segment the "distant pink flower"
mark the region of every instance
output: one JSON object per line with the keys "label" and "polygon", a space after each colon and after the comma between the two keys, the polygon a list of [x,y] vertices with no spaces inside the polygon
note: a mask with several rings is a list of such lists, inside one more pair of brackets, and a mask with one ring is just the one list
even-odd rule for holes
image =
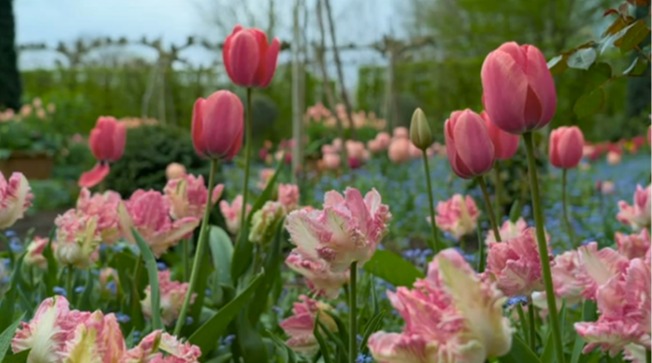
{"label": "distant pink flower", "polygon": [[[188,174],[180,178],[169,180],[164,188],[164,193],[170,204],[170,214],[175,219],[180,219],[188,217],[199,219],[203,218],[204,213],[208,196],[208,191],[202,175],[196,176]],[[218,184],[213,189],[211,195],[211,203],[214,205],[220,198],[224,187],[223,184]]]}
{"label": "distant pink flower", "polygon": [[597,306],[600,316],[596,322],[583,322],[575,323],[575,328],[578,334],[589,343],[584,348],[584,353],[588,353],[597,347],[613,356],[622,351],[631,344],[640,345],[649,350],[651,338],[651,326],[650,305],[652,301],[650,295],[650,287],[652,283],[650,269],[650,262],[639,258],[632,259],[624,271],[611,277],[598,287],[596,295]]}
{"label": "distant pink flower", "polygon": [[186,217],[172,221],[170,214],[170,204],[162,194],[156,191],[146,191],[139,189],[133,193],[129,199],[120,205],[119,210],[120,224],[124,234],[129,241],[135,242],[131,229],[134,228],[140,234],[150,247],[155,256],[159,257],[167,251],[170,247],[174,246],[183,238],[193,231],[199,223],[199,219],[192,217]]}
{"label": "distant pink flower", "polygon": [[[164,324],[169,325],[175,323],[178,317],[186,294],[189,287],[189,283],[175,281],[171,280],[169,269],[168,270],[158,272],[160,295],[160,299],[161,317]],[[141,302],[142,309],[145,316],[152,317],[151,302],[151,287],[149,284],[145,290],[145,297]],[[196,295],[194,292],[190,302],[192,303]]]}
{"label": "distant pink flower", "polygon": [[275,169],[271,168],[264,168],[260,170],[259,177],[259,181],[257,185],[260,190],[264,190],[266,188],[269,181],[273,176],[275,173]]}
{"label": "distant pink flower", "polygon": [[378,143],[378,146],[383,150],[388,148],[391,142],[391,136],[386,132],[381,132],[376,135],[375,139]]}
{"label": "distant pink flower", "polygon": [[306,353],[311,354],[317,351],[319,347],[317,340],[314,335],[315,321],[319,314],[319,321],[328,329],[333,332],[337,331],[337,326],[333,318],[326,312],[333,309],[330,305],[314,300],[305,295],[299,296],[300,302],[295,302],[292,309],[293,315],[280,322],[280,326],[290,338],[286,343],[288,347],[299,353]]}
{"label": "distant pink flower", "polygon": [[122,156],[124,152],[126,141],[126,124],[123,122],[118,122],[114,117],[108,116],[100,116],[97,121],[95,126],[91,131],[89,137],[89,146],[93,155],[98,160],[93,169],[82,174],[78,181],[79,186],[84,187],[92,187],[100,183],[109,173],[110,169],[109,164],[118,161]]}
{"label": "distant pink flower", "polygon": [[600,180],[596,182],[596,190],[598,190],[601,194],[605,195],[609,195],[614,193],[615,189],[615,184],[611,181],[607,180],[603,181],[601,181]]}
{"label": "distant pink flower", "polygon": [[55,224],[57,228],[55,242],[53,247],[57,260],[62,264],[72,266],[79,268],[87,268],[97,261],[99,255],[98,248],[101,241],[101,237],[97,229],[97,217],[78,213],[75,209],[71,209],[62,215],[59,215],[55,220]]}
{"label": "distant pink flower", "polygon": [[200,348],[189,343],[182,343],[174,336],[159,330],[155,330],[143,338],[139,344],[133,348],[127,351],[120,363],[198,363],[201,352]]}
{"label": "distant pink flower", "polygon": [[336,170],[340,167],[341,159],[339,154],[335,153],[327,153],[322,156],[322,163],[323,167],[327,170]]}
{"label": "distant pink flower", "polygon": [[118,212],[118,206],[122,199],[120,195],[113,191],[107,191],[103,193],[97,193],[93,194],[86,188],[82,188],[79,195],[76,206],[77,212],[92,217],[96,217],[97,223],[97,230],[101,237],[102,242],[109,244],[115,243],[119,239],[120,235]]}
{"label": "distant pink flower", "polygon": [[294,184],[279,184],[278,189],[278,201],[285,207],[288,212],[293,210],[297,208],[299,203],[300,198],[300,194],[299,187]]}
{"label": "distant pink flower", "polygon": [[314,260],[322,259],[328,262],[332,271],[338,272],[346,271],[351,263],[355,261],[362,265],[369,260],[375,251],[376,247],[387,230],[387,223],[391,216],[388,206],[381,203],[381,196],[374,188],[363,197],[359,190],[352,188],[347,188],[343,195],[335,191],[326,192],[323,210],[314,210],[300,209],[288,214],[286,228],[290,234],[291,242],[297,246],[295,250],[305,256]]}
{"label": "distant pink flower", "polygon": [[534,291],[538,291],[543,290],[543,285],[541,265],[536,237],[534,228],[528,228],[518,237],[500,242],[490,243],[487,255],[487,264],[485,272],[490,278],[496,281],[498,287],[505,295],[510,296],[524,295],[528,296]]}
{"label": "distant pink flower", "polygon": [[43,253],[49,241],[48,238],[36,237],[29,243],[24,259],[24,263],[31,266],[35,266],[41,269],[47,268],[47,261]]}
{"label": "distant pink flower", "polygon": [[[500,228],[499,232],[502,240],[507,240],[515,238],[521,235],[528,227],[526,221],[521,217],[515,222],[511,222],[511,220],[506,220]],[[494,235],[493,230],[489,230],[486,237],[485,242],[488,245],[493,242],[497,242]]]}
{"label": "distant pink flower", "polygon": [[480,213],[474,200],[468,195],[464,197],[460,194],[456,194],[448,200],[438,202],[436,209],[437,214],[435,220],[438,227],[443,231],[451,233],[455,239],[459,239],[463,236],[467,234],[475,233],[477,225],[477,221]]}
{"label": "distant pink flower", "polygon": [[410,150],[411,142],[407,137],[400,137],[398,138],[394,138],[389,146],[388,151],[388,156],[391,161],[395,163],[402,163],[411,160]]}
{"label": "distant pink flower", "polygon": [[[238,195],[230,205],[227,200],[222,200],[219,205],[221,211],[226,221],[226,225],[228,230],[233,234],[237,234],[241,227],[241,220],[240,222],[241,215],[243,198],[242,195]],[[245,220],[250,212],[252,208],[250,204],[247,204],[246,209],[245,216]]]}
{"label": "distant pink flower", "polygon": [[187,175],[186,169],[184,165],[179,163],[170,163],[166,168],[166,177],[168,181],[171,180],[175,179],[182,178]]}
{"label": "distant pink flower", "polygon": [[400,138],[405,138],[405,139],[409,138],[409,130],[405,127],[395,127],[393,131],[393,137],[397,139]]}
{"label": "distant pink flower", "polygon": [[620,210],[617,216],[618,220],[625,225],[629,225],[632,229],[637,230],[644,228],[649,228],[651,223],[651,202],[650,204],[652,190],[652,186],[648,185],[645,189],[638,185],[634,197],[634,201],[633,205],[630,205],[624,201],[620,201],[618,205]]}
{"label": "distant pink flower", "polygon": [[618,252],[629,259],[632,259],[638,257],[643,258],[649,249],[651,244],[650,235],[647,228],[643,228],[640,232],[627,235],[619,232],[615,232],[615,237],[618,248]]}
{"label": "distant pink flower", "polygon": [[349,282],[349,274],[348,270],[343,272],[332,272],[328,263],[322,259],[312,259],[294,251],[288,255],[285,261],[289,268],[303,276],[312,292],[319,296],[323,296],[329,299],[335,299],[338,295],[343,285]]}
{"label": "distant pink flower", "polygon": [[26,178],[22,173],[14,172],[7,181],[2,173],[0,173],[0,231],[13,225],[16,221],[24,216],[24,212],[31,206],[31,202],[33,198],[30,187]]}
{"label": "distant pink flower", "polygon": [[388,297],[393,306],[406,322],[402,333],[375,332],[369,339],[368,344],[371,354],[377,361],[385,363],[415,363],[456,362],[481,363],[490,358],[504,355],[510,350],[513,330],[510,326],[509,320],[503,316],[502,307],[505,298],[492,282],[481,279],[458,252],[452,249],[448,249],[439,253],[430,264],[427,277],[416,282],[412,290],[405,287],[398,287],[395,293],[388,292]]}
{"label": "distant pink flower", "polygon": [[606,156],[607,162],[610,165],[616,165],[620,163],[622,159],[622,152],[616,151],[609,151]]}

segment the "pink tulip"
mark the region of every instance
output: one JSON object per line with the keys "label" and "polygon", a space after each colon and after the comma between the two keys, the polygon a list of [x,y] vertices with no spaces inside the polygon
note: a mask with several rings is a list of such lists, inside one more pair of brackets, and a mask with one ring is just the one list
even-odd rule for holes
{"label": "pink tulip", "polygon": [[228,75],[233,83],[242,87],[253,87],[264,88],[268,86],[274,75],[280,47],[280,42],[277,37],[273,39],[271,44],[268,44],[267,35],[259,29],[255,28],[244,28],[240,25],[236,25],[231,34],[227,37],[223,47],[222,55],[224,64]]}
{"label": "pink tulip", "polygon": [[551,132],[549,140],[549,155],[550,163],[557,168],[568,169],[576,167],[582,158],[583,154],[584,138],[581,130],[577,126],[571,127],[559,127]]}
{"label": "pink tulip", "polygon": [[402,163],[411,160],[410,149],[411,143],[407,137],[402,137],[400,138],[394,138],[389,146],[388,151],[388,156],[391,161],[395,163]]}
{"label": "pink tulip", "polygon": [[[241,218],[242,203],[243,195],[239,195],[232,201],[231,205],[227,200],[222,200],[219,205],[221,211],[226,221],[226,225],[228,230],[233,234],[237,234],[241,227],[241,223],[240,216]],[[246,208],[246,213],[245,220],[250,212],[252,208],[250,204],[247,204]]]}
{"label": "pink tulip", "polygon": [[170,248],[176,245],[181,239],[186,237],[199,225],[200,219],[193,217],[186,217],[175,220],[171,218],[170,202],[158,191],[146,191],[139,189],[132,194],[130,198],[119,206],[119,216],[122,232],[129,241],[135,242],[131,229],[136,229],[150,247],[155,257],[160,257]]}
{"label": "pink tulip", "polygon": [[481,75],[483,90],[483,104],[492,121],[498,128],[513,134],[521,134],[544,127],[550,122],[556,110],[557,98],[554,82],[544,57],[539,49],[531,45],[519,45],[513,41],[503,44],[487,56],[482,66]]}
{"label": "pink tulip", "polygon": [[289,214],[286,220],[286,227],[290,235],[290,241],[296,246],[295,251],[313,260],[323,259],[328,262],[332,271],[337,272],[347,271],[352,262],[357,262],[360,267],[370,259],[383,236],[387,231],[387,223],[391,217],[388,205],[382,204],[380,195],[374,188],[363,197],[359,190],[352,188],[347,188],[343,195],[335,191],[330,191],[325,194],[324,210],[316,210],[300,209]]}
{"label": "pink tulip", "polygon": [[383,150],[388,148],[391,142],[391,136],[386,132],[381,132],[376,135],[375,140],[377,141],[379,148]]}
{"label": "pink tulip", "polygon": [[[510,221],[511,220],[506,220],[500,228],[499,232],[502,240],[508,240],[519,237],[528,227],[526,222],[521,216],[515,223]],[[493,230],[488,230],[487,236],[485,240],[485,244],[488,245],[494,242],[497,242],[494,235]]]}
{"label": "pink tulip", "polygon": [[406,323],[402,333],[376,332],[369,337],[368,345],[371,353],[376,361],[388,363],[470,362],[484,362],[490,358],[504,355],[510,350],[513,330],[508,319],[503,316],[502,308],[505,298],[492,281],[484,280],[476,274],[460,254],[451,248],[439,253],[430,264],[426,278],[415,282],[413,289],[398,287],[395,293],[387,291],[388,299]]}
{"label": "pink tulip", "polygon": [[[164,324],[169,326],[176,322],[180,312],[186,294],[189,287],[189,283],[175,281],[171,280],[170,271],[166,270],[164,271],[159,271],[158,275],[160,294],[161,318]],[[151,286],[148,285],[145,289],[145,296],[141,303],[143,314],[148,317],[152,317],[151,302]],[[191,298],[191,304],[196,296],[194,292]]]}
{"label": "pink tulip", "polygon": [[55,257],[61,264],[78,268],[87,268],[94,264],[99,258],[99,245],[101,241],[101,237],[97,227],[97,216],[92,216],[81,213],[74,209],[71,209],[62,215],[60,215],[55,219],[56,233],[55,243],[53,245]]}
{"label": "pink tulip", "polygon": [[82,174],[78,182],[80,187],[92,187],[100,183],[108,174],[110,170],[109,164],[120,159],[123,155],[126,141],[126,124],[119,122],[113,117],[107,116],[102,116],[98,118],[96,125],[91,132],[89,138],[89,145],[94,157],[99,161],[93,169]]}
{"label": "pink tulip", "polygon": [[[196,176],[189,174],[181,178],[169,180],[164,188],[164,193],[170,205],[170,213],[173,219],[181,219],[187,217],[192,217],[200,220],[203,216],[208,198],[208,191],[204,181],[203,176]],[[211,194],[211,206],[215,204],[220,198],[225,185],[219,184],[213,188]]]}
{"label": "pink tulip", "polygon": [[202,353],[199,347],[186,342],[182,342],[174,336],[159,330],[155,330],[143,338],[139,344],[125,353],[121,362],[125,362],[130,363],[135,362],[142,363],[198,363]]}
{"label": "pink tulip", "polygon": [[491,140],[494,146],[495,156],[497,160],[506,160],[512,158],[517,152],[519,144],[519,137],[515,135],[506,132],[495,126],[495,125],[490,119],[485,110],[480,114],[485,122]]}
{"label": "pink tulip", "polygon": [[341,163],[341,159],[339,154],[335,153],[327,153],[329,154],[324,154],[322,157],[322,163],[325,169],[330,170],[335,170],[339,169]]}
{"label": "pink tulip", "polygon": [[309,288],[317,296],[322,296],[329,299],[336,299],[343,285],[349,282],[349,271],[337,272],[331,271],[329,264],[324,259],[309,257],[297,251],[292,251],[285,260],[286,265],[291,269],[304,277]]}
{"label": "pink tulip", "polygon": [[618,206],[620,211],[617,216],[618,220],[625,225],[629,225],[632,229],[637,230],[650,227],[652,217],[651,214],[651,206],[652,186],[650,185],[644,189],[638,184],[634,197],[634,201],[633,205],[630,205],[624,201],[619,201]]}
{"label": "pink tulip", "polygon": [[49,240],[46,238],[39,237],[35,237],[29,244],[26,249],[26,253],[24,259],[24,264],[31,266],[35,266],[40,269],[47,269],[47,260],[43,254],[44,251],[48,244]]}
{"label": "pink tulip", "polygon": [[588,299],[595,300],[600,286],[603,285],[613,278],[625,271],[629,263],[627,258],[611,248],[606,247],[598,250],[596,241],[582,246],[578,249],[580,266],[582,266],[583,272],[579,279],[584,285],[583,296]]}
{"label": "pink tulip", "polygon": [[0,172],[0,230],[6,229],[14,224],[17,220],[22,218],[25,212],[31,205],[33,197],[28,181],[22,173],[16,172],[10,176],[9,180],[5,179],[4,175]]}
{"label": "pink tulip", "polygon": [[284,184],[280,183],[278,187],[278,200],[285,208],[288,211],[294,210],[298,207],[300,199],[300,194],[299,187],[294,184]]}
{"label": "pink tulip", "polygon": [[628,235],[618,232],[615,233],[615,238],[619,253],[629,259],[638,258],[644,258],[646,253],[650,248],[651,243],[650,236],[648,229],[644,228],[638,233]]}
{"label": "pink tulip", "polygon": [[541,265],[537,243],[534,228],[527,228],[519,237],[501,242],[490,243],[487,255],[487,264],[485,272],[491,278],[496,281],[498,287],[505,295],[510,296],[524,295],[528,296],[534,291],[538,291],[543,290],[543,285]]}
{"label": "pink tulip", "polygon": [[616,165],[620,163],[622,159],[622,152],[618,151],[615,151],[611,150],[613,151],[608,151],[606,158],[609,165]]}
{"label": "pink tulip", "polygon": [[192,122],[192,135],[193,145],[198,155],[202,157],[213,158],[229,161],[239,152],[243,142],[244,112],[243,106],[237,95],[225,90],[221,90],[212,94],[206,99],[198,98],[194,104]]}
{"label": "pink tulip", "polygon": [[[329,330],[333,332],[337,332],[337,325],[333,318],[327,313],[333,309],[330,305],[314,300],[305,295],[299,295],[300,302],[295,302],[292,309],[293,315],[280,322],[280,326],[290,338],[286,343],[288,347],[299,353],[313,354],[318,350],[319,346],[318,342],[314,335],[315,322],[318,318],[320,323]],[[321,334],[327,334],[323,330]]]}
{"label": "pink tulip", "polygon": [[580,260],[580,256],[578,250],[571,250],[555,256],[554,261],[551,265],[554,290],[556,296],[565,300],[568,305],[580,302],[584,298],[586,287],[586,283],[588,280],[588,276]]}
{"label": "pink tulip", "polygon": [[85,361],[91,357],[95,358],[99,362],[119,362],[123,357],[126,350],[126,344],[116,317],[113,313],[105,315],[98,309],[86,319],[75,327],[69,340],[66,344],[63,362]]}
{"label": "pink tulip", "polygon": [[260,170],[259,175],[259,181],[257,185],[257,186],[260,190],[264,190],[275,173],[275,169],[271,168],[264,168]]}
{"label": "pink tulip", "polygon": [[468,109],[453,112],[445,123],[445,135],[447,155],[452,169],[459,177],[466,179],[470,179],[488,172],[493,167],[494,159],[494,147],[488,131],[484,121],[478,114]]}
{"label": "pink tulip", "polygon": [[409,130],[405,127],[401,127],[396,127],[393,131],[393,136],[395,139],[404,138],[409,138]]}
{"label": "pink tulip", "polygon": [[475,233],[477,226],[477,221],[480,213],[475,202],[472,197],[456,194],[448,200],[438,202],[436,209],[436,213],[435,220],[436,224],[440,230],[451,233],[455,239],[459,239],[463,236],[468,234]]}
{"label": "pink tulip", "polygon": [[79,214],[91,217],[96,217],[97,225],[97,231],[100,235],[102,242],[109,244],[115,243],[119,239],[120,235],[118,212],[118,206],[122,199],[120,195],[113,191],[107,191],[103,193],[92,194],[88,189],[83,188],[80,192],[77,202],[76,209]]}
{"label": "pink tulip", "polygon": [[187,174],[185,166],[179,163],[170,163],[166,168],[166,176],[167,180],[171,180],[181,178],[183,177]]}

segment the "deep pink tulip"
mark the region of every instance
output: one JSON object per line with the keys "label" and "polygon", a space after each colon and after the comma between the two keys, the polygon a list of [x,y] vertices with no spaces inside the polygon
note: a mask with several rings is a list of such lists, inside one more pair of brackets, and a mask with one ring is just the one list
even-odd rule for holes
{"label": "deep pink tulip", "polygon": [[89,145],[92,153],[98,162],[93,169],[82,174],[78,182],[80,187],[92,187],[100,183],[108,174],[110,170],[109,164],[120,159],[123,155],[126,141],[126,124],[117,121],[114,117],[102,116],[98,118],[96,125],[91,132],[89,138]]}
{"label": "deep pink tulip", "polygon": [[212,93],[207,99],[198,98],[194,105],[192,123],[192,138],[194,147],[198,155],[204,157],[230,160],[239,152],[243,141],[244,111],[242,103],[234,93],[224,90]]}
{"label": "deep pink tulip", "polygon": [[549,140],[549,155],[550,163],[557,168],[568,169],[577,167],[583,155],[584,137],[581,130],[578,127],[574,126],[572,127],[559,127],[551,132]]}
{"label": "deep pink tulip", "polygon": [[445,123],[445,138],[447,155],[452,168],[455,173],[462,178],[469,179],[483,174],[487,172],[492,168],[494,160],[494,147],[483,119],[476,113],[468,109],[461,111],[454,111]]}
{"label": "deep pink tulip", "polygon": [[483,103],[488,114],[497,127],[507,132],[515,134],[521,134],[544,127],[550,122],[556,110],[557,98],[554,82],[544,57],[539,49],[531,45],[519,45],[513,41],[503,44],[487,56],[482,66],[481,75],[483,90]]}
{"label": "deep pink tulip", "polygon": [[268,86],[275,72],[278,55],[280,48],[280,41],[275,37],[269,45],[267,35],[259,29],[255,28],[244,28],[240,25],[236,25],[231,34],[227,37],[223,47],[223,61],[227,72],[232,82],[241,87],[253,87],[264,88]]}
{"label": "deep pink tulip", "polygon": [[485,122],[491,140],[494,146],[495,158],[499,160],[506,160],[512,158],[517,152],[519,144],[519,137],[515,135],[506,132],[497,127],[491,121],[486,111],[482,111],[481,116]]}

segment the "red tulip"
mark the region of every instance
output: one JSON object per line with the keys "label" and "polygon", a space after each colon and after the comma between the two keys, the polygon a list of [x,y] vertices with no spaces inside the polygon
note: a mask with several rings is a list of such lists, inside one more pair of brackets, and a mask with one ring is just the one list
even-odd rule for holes
{"label": "red tulip", "polygon": [[579,163],[583,155],[584,138],[581,131],[578,127],[575,126],[571,127],[559,127],[551,132],[549,140],[549,158],[552,165],[558,168],[567,169],[576,167]]}
{"label": "red tulip", "polygon": [[550,122],[556,110],[557,98],[554,82],[544,57],[539,49],[531,45],[519,45],[514,42],[509,42],[502,45],[487,56],[482,66],[481,77],[483,88],[483,100],[484,106],[492,121],[498,128],[513,134],[521,134],[544,127]]}
{"label": "red tulip", "polygon": [[91,132],[89,138],[89,145],[92,153],[98,162],[93,169],[82,174],[78,182],[79,186],[90,188],[100,183],[108,174],[110,170],[109,164],[120,159],[123,155],[126,141],[126,127],[124,123],[119,122],[113,117],[102,116],[98,118],[95,128]]}
{"label": "red tulip", "polygon": [[517,152],[519,144],[519,136],[511,134],[504,131],[495,126],[491,121],[488,114],[482,111],[481,116],[485,122],[491,140],[494,146],[495,154],[495,158],[501,160],[506,160],[512,158]]}
{"label": "red tulip", "polygon": [[247,28],[237,25],[226,39],[223,48],[223,61],[227,72],[232,82],[241,87],[255,87],[264,88],[269,85],[276,69],[276,65],[280,48],[280,41],[275,37],[269,45],[266,34],[261,30],[254,28]]}
{"label": "red tulip", "polygon": [[239,151],[242,145],[244,121],[244,110],[240,99],[232,92],[221,90],[212,94],[206,99],[198,98],[194,105],[192,123],[192,137],[194,148],[199,156],[211,158],[218,158],[224,160],[231,160]]}
{"label": "red tulip", "polygon": [[453,112],[445,123],[445,138],[447,155],[452,168],[455,173],[462,178],[469,179],[483,174],[487,172],[492,168],[494,160],[494,146],[491,140],[486,126],[482,118],[476,113],[468,109]]}

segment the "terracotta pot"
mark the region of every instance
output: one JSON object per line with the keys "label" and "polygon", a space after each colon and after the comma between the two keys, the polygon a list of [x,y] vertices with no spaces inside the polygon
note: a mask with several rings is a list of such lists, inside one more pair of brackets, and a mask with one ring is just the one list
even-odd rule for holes
{"label": "terracotta pot", "polygon": [[8,159],[0,159],[0,171],[7,177],[13,172],[20,172],[24,174],[27,179],[34,179],[41,180],[50,178],[53,166],[53,159],[51,155],[45,152],[35,152],[13,151]]}

